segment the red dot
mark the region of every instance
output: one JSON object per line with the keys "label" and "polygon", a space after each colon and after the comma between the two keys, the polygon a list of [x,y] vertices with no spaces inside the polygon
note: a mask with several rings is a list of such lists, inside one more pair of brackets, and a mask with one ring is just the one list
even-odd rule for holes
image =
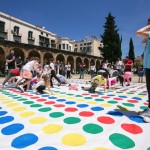
{"label": "red dot", "polygon": [[101,116],[103,117],[98,117],[97,119],[100,123],[109,124],[113,124],[115,122],[114,119],[111,118],[111,117]]}
{"label": "red dot", "polygon": [[64,107],[66,105],[60,104],[56,104],[52,106],[56,107]]}
{"label": "red dot", "polygon": [[112,98],[115,100],[124,100],[121,98]]}
{"label": "red dot", "polygon": [[78,114],[81,116],[86,117],[90,117],[94,115],[94,113],[92,112],[87,111],[83,111]]}
{"label": "red dot", "polygon": [[43,102],[47,100],[45,99],[40,98],[42,99],[37,99],[37,102]]}
{"label": "red dot", "polygon": [[148,106],[148,103],[146,102],[142,103],[147,106]]}
{"label": "red dot", "polygon": [[98,97],[98,95],[97,94],[93,94],[90,96],[94,97]]}
{"label": "red dot", "polygon": [[45,104],[55,104],[55,102],[53,101],[49,101],[45,102]]}
{"label": "red dot", "polygon": [[38,99],[40,97],[34,96],[29,98],[33,99]]}
{"label": "red dot", "polygon": [[69,107],[64,110],[67,112],[74,112],[78,110],[77,108]]}
{"label": "red dot", "polygon": [[90,94],[86,93],[83,93],[82,95],[86,95],[85,96]]}
{"label": "red dot", "polygon": [[128,100],[128,102],[133,103],[138,103],[138,101],[136,100]]}
{"label": "red dot", "polygon": [[121,126],[124,130],[133,134],[139,134],[143,132],[143,131],[141,127],[134,124],[122,124]]}
{"label": "red dot", "polygon": [[102,96],[102,98],[106,98],[106,99],[111,97],[107,96]]}

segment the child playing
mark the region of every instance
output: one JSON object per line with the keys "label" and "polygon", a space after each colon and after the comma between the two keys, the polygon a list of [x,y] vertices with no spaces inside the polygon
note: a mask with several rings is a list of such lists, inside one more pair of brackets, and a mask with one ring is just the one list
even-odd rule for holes
{"label": "child playing", "polygon": [[99,86],[97,85],[103,85],[104,87],[104,92],[106,92],[107,79],[105,78],[107,78],[107,74],[105,73],[103,73],[103,74],[95,76],[91,81],[91,87],[82,87],[83,90],[93,92],[91,93],[95,93],[95,89]]}

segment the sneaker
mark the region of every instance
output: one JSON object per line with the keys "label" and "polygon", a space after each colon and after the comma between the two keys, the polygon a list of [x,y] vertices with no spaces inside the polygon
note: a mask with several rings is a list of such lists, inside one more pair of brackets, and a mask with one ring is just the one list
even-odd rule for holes
{"label": "sneaker", "polygon": [[146,123],[150,123],[150,116],[148,117],[144,117],[143,119]]}
{"label": "sneaker", "polygon": [[22,91],[20,92],[24,92],[24,90],[23,86],[19,85],[18,84],[18,88]]}
{"label": "sneaker", "polygon": [[137,113],[141,116],[145,116],[143,117],[148,116],[150,116],[150,108],[148,108],[143,111]]}

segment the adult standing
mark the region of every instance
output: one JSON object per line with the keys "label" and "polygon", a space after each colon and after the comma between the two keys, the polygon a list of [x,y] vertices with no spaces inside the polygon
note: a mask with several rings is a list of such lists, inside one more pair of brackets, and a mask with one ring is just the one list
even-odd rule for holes
{"label": "adult standing", "polygon": [[19,69],[20,71],[22,67],[22,63],[23,63],[21,58],[20,55],[16,61],[16,64]]}
{"label": "adult standing", "polygon": [[125,70],[123,71],[127,72],[131,72],[132,70],[133,62],[130,58],[129,60],[129,56],[126,56],[124,64],[125,66]]}
{"label": "adult standing", "polygon": [[86,65],[82,62],[80,65],[80,79],[84,79],[85,66]]}
{"label": "adult standing", "polygon": [[136,33],[137,36],[144,38],[144,41],[143,39],[142,44],[146,45],[145,46],[144,55],[144,64],[143,64],[145,69],[146,83],[148,94],[148,108],[141,112],[138,113],[142,116],[150,116],[150,18],[148,21],[148,25],[138,30]]}
{"label": "adult standing", "polygon": [[94,76],[95,70],[95,66],[92,62],[90,69],[91,75],[91,80]]}
{"label": "adult standing", "polygon": [[69,62],[68,63],[66,66],[67,74],[67,79],[70,79],[71,73],[71,66]]}
{"label": "adult standing", "polygon": [[14,50],[10,50],[9,56],[8,54],[6,57],[6,62],[8,66],[8,70],[15,69],[16,67],[16,62],[14,52]]}
{"label": "adult standing", "polygon": [[123,63],[120,58],[118,58],[115,64],[116,70],[118,70],[118,72],[122,72],[123,64]]}

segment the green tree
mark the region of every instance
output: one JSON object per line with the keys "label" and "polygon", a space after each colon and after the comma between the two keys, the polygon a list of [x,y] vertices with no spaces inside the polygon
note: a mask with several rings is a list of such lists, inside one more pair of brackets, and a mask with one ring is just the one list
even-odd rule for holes
{"label": "green tree", "polygon": [[135,56],[134,51],[134,47],[132,38],[130,38],[129,47],[129,54],[128,54],[130,59],[133,60],[134,63]]}
{"label": "green tree", "polygon": [[106,21],[103,27],[104,27],[104,31],[103,35],[101,35],[103,46],[104,47],[99,47],[99,48],[101,52],[101,54],[105,60],[108,60],[110,62],[114,62],[118,59],[116,58],[121,58],[122,54],[121,47],[122,37],[121,39],[118,33],[119,28],[118,30],[116,23],[115,25],[115,17],[112,16],[110,12],[106,18]]}

